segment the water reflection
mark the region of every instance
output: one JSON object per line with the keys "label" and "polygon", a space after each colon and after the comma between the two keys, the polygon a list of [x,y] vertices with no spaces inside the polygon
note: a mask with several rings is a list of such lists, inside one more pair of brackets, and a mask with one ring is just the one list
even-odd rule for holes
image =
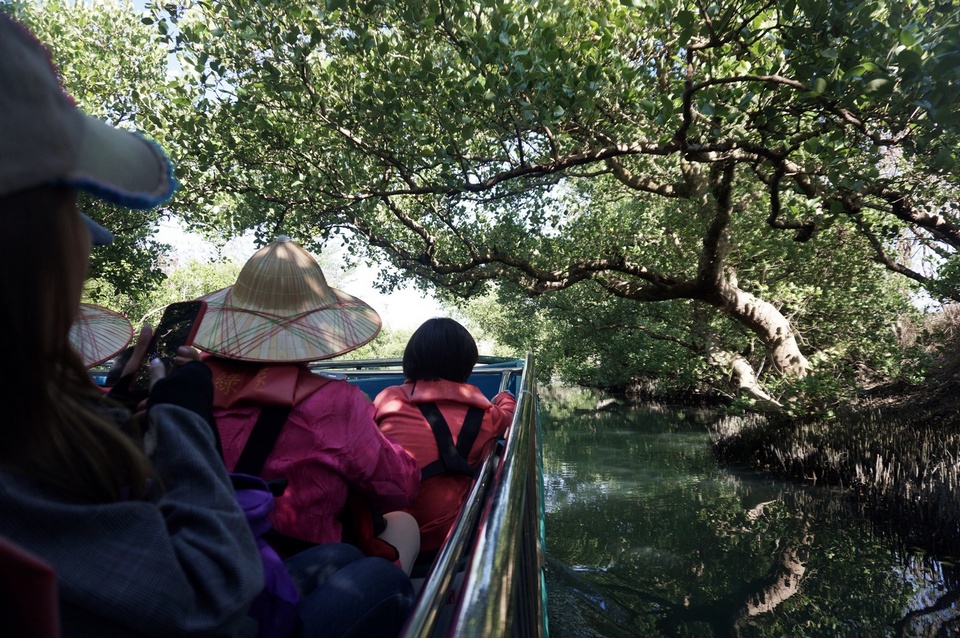
{"label": "water reflection", "polygon": [[960,636],[954,567],[904,550],[895,538],[872,527],[838,491],[779,483],[748,473],[718,468],[708,446],[711,413],[647,407],[594,410],[598,396],[581,392],[571,395],[542,393],[547,550],[551,558],[548,586],[551,636],[813,637],[862,636]]}

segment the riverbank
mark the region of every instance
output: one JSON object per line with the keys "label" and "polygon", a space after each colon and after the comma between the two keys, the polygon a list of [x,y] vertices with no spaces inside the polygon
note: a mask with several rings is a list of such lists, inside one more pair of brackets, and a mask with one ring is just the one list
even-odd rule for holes
{"label": "riverbank", "polygon": [[960,558],[960,380],[960,374],[952,371],[920,386],[897,384],[874,388],[827,421],[754,416],[723,418],[714,428],[714,450],[721,462],[752,467],[782,478],[845,487],[868,515],[895,528],[906,542],[941,557]]}

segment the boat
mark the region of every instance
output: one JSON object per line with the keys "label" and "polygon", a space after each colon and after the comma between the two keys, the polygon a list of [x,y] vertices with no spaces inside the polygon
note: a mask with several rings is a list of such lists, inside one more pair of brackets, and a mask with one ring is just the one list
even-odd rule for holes
{"label": "boat", "polygon": [[[418,595],[413,612],[400,635],[404,638],[450,637],[483,638],[506,636],[547,637],[543,488],[540,426],[533,354],[527,353],[524,359],[481,357],[469,381],[481,389],[489,399],[502,390],[509,390],[517,399],[517,408],[506,438],[489,446],[453,529],[432,564],[416,566],[412,575]],[[310,367],[315,371],[345,378],[373,397],[385,387],[404,382],[400,359],[327,360]]]}
{"label": "boat", "polygon": [[[540,425],[533,354],[527,353],[523,359],[481,356],[469,381],[491,399],[500,391],[509,390],[517,399],[516,411],[505,438],[489,444],[457,521],[433,561],[415,566],[412,577],[417,595],[415,606],[400,636],[404,638],[440,638],[453,636],[466,638],[515,637],[545,638],[548,634],[546,607],[543,486]],[[403,383],[402,359],[338,359],[309,365],[314,372],[344,378],[373,398],[387,386]],[[102,385],[109,363],[90,370],[94,381]]]}

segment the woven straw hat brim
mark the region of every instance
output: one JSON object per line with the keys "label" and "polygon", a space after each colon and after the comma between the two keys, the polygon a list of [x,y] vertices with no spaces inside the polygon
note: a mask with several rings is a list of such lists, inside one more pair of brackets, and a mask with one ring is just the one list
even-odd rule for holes
{"label": "woven straw hat brim", "polygon": [[285,316],[238,307],[231,303],[232,286],[204,296],[208,306],[193,343],[194,347],[209,353],[233,360],[257,362],[306,362],[333,358],[358,348],[375,338],[381,328],[381,319],[374,309],[359,299],[336,289],[329,288],[336,298],[323,306],[292,316]]}
{"label": "woven straw hat brim", "polygon": [[91,367],[109,360],[124,350],[133,338],[133,328],[128,319],[121,314],[106,308],[90,304],[81,304],[78,317],[71,327],[69,337],[71,343],[80,356],[86,367]]}

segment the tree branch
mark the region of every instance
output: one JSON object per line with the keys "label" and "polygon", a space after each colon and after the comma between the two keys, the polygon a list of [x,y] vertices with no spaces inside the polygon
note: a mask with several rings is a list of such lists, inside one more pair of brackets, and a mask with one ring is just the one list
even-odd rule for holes
{"label": "tree branch", "polygon": [[939,214],[930,214],[917,209],[907,195],[884,186],[877,195],[890,205],[892,214],[903,221],[924,228],[940,240],[955,248],[960,250],[960,225],[951,221]]}
{"label": "tree branch", "polygon": [[621,183],[635,190],[657,194],[665,197],[678,198],[684,198],[689,196],[689,189],[684,183],[672,184],[660,183],[650,178],[639,176],[627,170],[617,158],[606,159],[606,165],[611,168],[614,175]]}

